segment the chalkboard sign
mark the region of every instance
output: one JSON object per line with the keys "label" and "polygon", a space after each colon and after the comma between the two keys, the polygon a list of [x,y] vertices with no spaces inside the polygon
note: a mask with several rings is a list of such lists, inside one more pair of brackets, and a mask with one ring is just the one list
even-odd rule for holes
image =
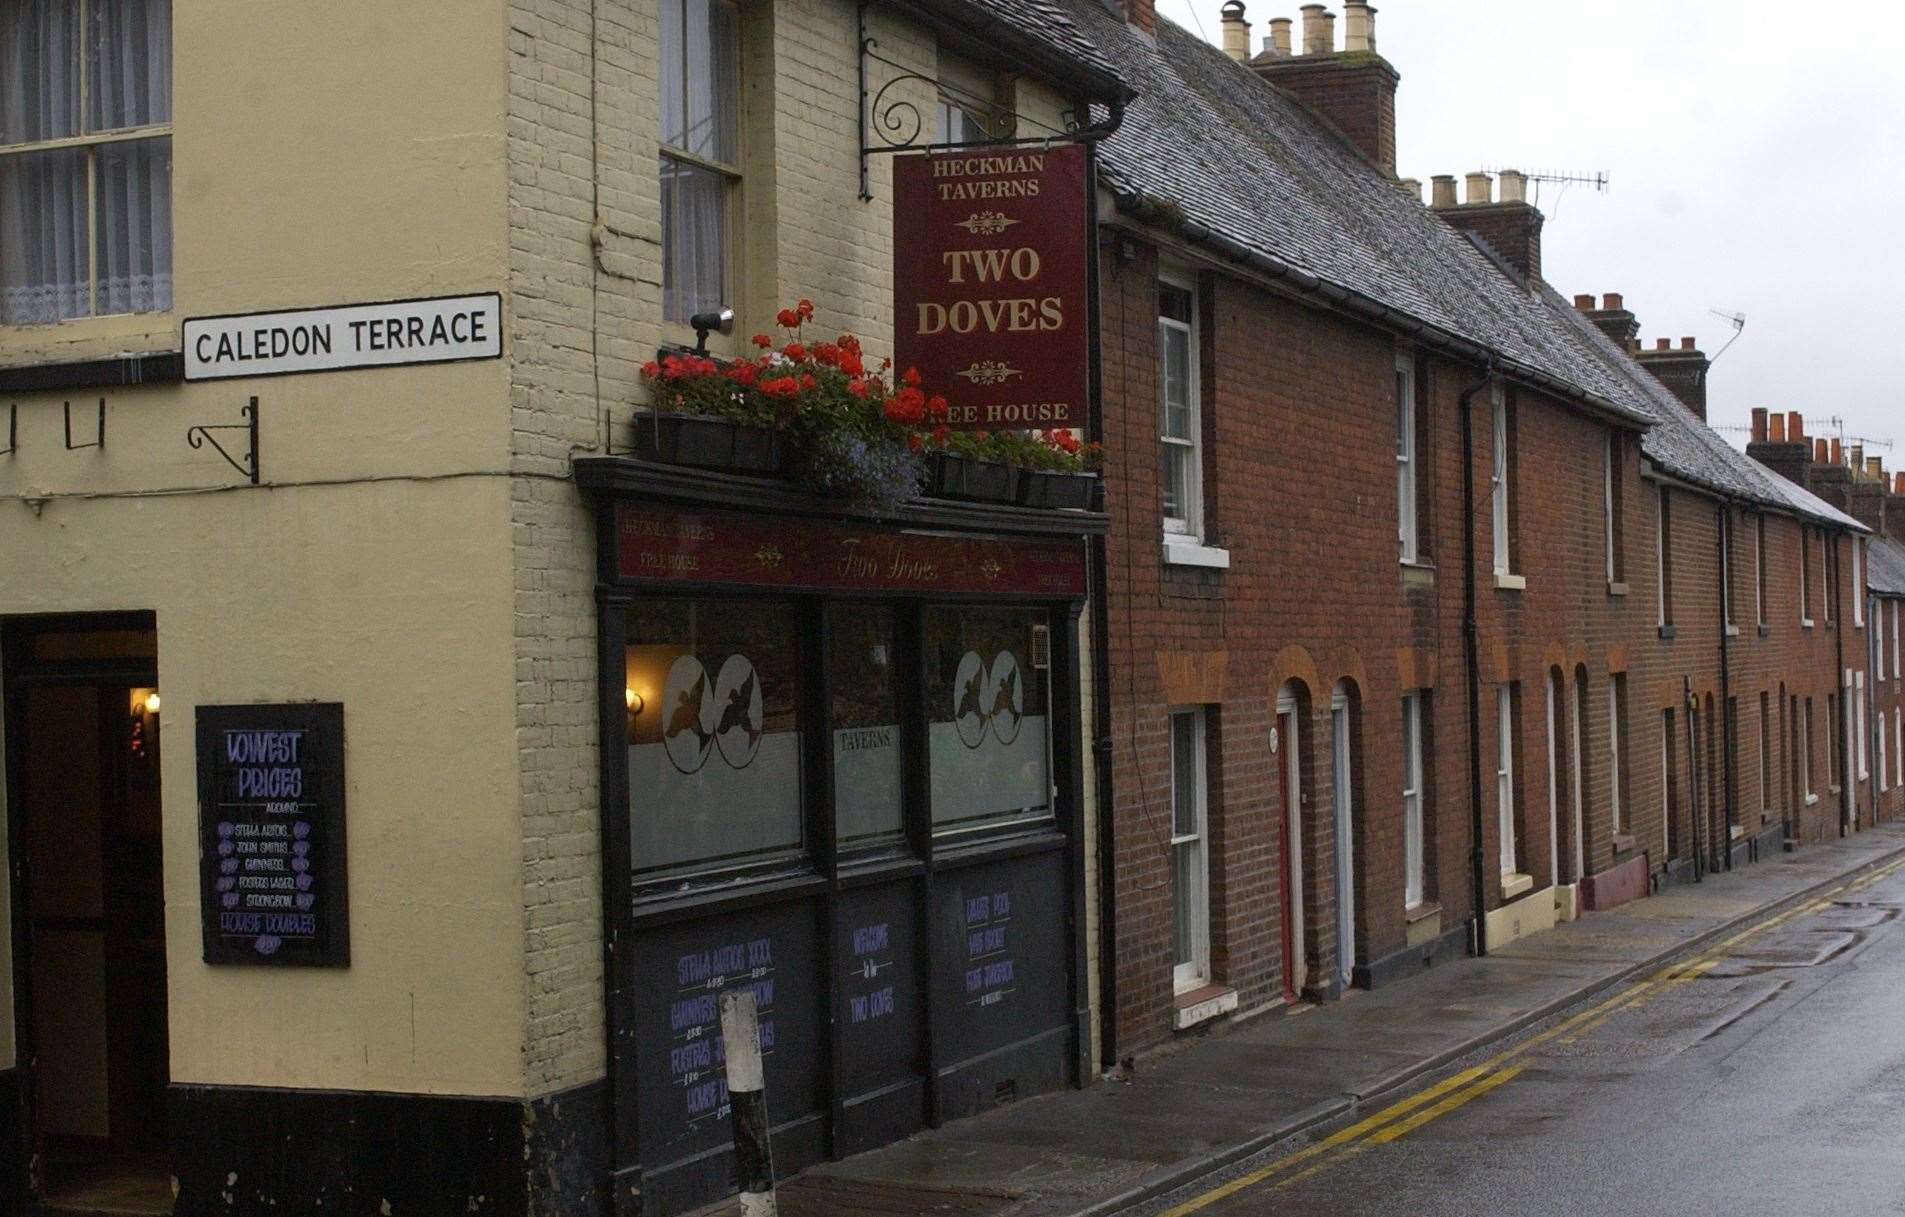
{"label": "chalkboard sign", "polygon": [[198,707],[196,733],[200,810],[201,902],[205,961],[209,964],[347,966],[349,959],[343,768],[343,705],[307,704]]}

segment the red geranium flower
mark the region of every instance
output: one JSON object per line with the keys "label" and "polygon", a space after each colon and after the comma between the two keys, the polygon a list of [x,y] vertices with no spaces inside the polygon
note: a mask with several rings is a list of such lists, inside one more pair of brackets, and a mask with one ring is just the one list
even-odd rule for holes
{"label": "red geranium flower", "polygon": [[927,415],[935,421],[942,421],[949,415],[949,406],[945,398],[939,395],[933,395],[926,404]]}
{"label": "red geranium flower", "polygon": [[782,349],[782,353],[789,359],[797,362],[805,360],[808,354],[806,346],[799,342],[790,342]]}
{"label": "red geranium flower", "polygon": [[924,443],[921,436],[917,433],[910,433],[907,438],[909,449],[914,452],[919,452],[924,448]]}
{"label": "red geranium flower", "polygon": [[902,377],[903,383],[909,386],[919,386],[921,378],[916,368],[908,368]]}
{"label": "red geranium flower", "polygon": [[799,392],[799,383],[791,375],[760,382],[759,391],[770,396],[793,396]]}
{"label": "red geranium flower", "polygon": [[655,378],[659,376],[661,370],[660,365],[657,361],[651,360],[642,365],[641,369],[641,373],[644,377],[651,378]]}
{"label": "red geranium flower", "polygon": [[847,387],[848,392],[858,398],[866,399],[870,390],[869,382],[864,379],[858,377],[849,380]]}
{"label": "red geranium flower", "polygon": [[777,323],[780,327],[788,329],[798,329],[801,320],[799,314],[794,309],[781,309],[777,315]]}
{"label": "red geranium flower", "polygon": [[816,377],[811,373],[803,373],[800,377],[800,388],[807,390],[811,390],[815,388],[817,383]]}
{"label": "red geranium flower", "polygon": [[841,371],[850,376],[859,376],[864,374],[864,364],[858,351],[843,348],[838,360],[838,365]]}
{"label": "red geranium flower", "polygon": [[810,299],[802,298],[797,303],[797,312],[800,319],[804,321],[812,318],[814,314],[814,306]]}
{"label": "red geranium flower", "polygon": [[763,348],[768,348],[772,346],[772,339],[766,333],[756,333],[751,340],[756,346]]}

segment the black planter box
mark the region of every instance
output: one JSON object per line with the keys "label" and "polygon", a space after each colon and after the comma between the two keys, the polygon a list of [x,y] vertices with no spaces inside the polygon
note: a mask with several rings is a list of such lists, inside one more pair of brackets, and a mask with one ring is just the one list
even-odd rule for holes
{"label": "black planter box", "polygon": [[1013,503],[1018,501],[1021,470],[993,462],[973,459],[949,453],[939,453],[932,456],[928,488],[931,495],[937,497],[996,503]]}
{"label": "black planter box", "polygon": [[1099,483],[1098,474],[1027,470],[1022,472],[1018,501],[1021,505],[1034,508],[1088,510],[1094,505]]}
{"label": "black planter box", "polygon": [[639,413],[634,420],[634,455],[673,464],[764,476],[782,476],[787,472],[788,450],[781,433],[772,428],[699,415]]}

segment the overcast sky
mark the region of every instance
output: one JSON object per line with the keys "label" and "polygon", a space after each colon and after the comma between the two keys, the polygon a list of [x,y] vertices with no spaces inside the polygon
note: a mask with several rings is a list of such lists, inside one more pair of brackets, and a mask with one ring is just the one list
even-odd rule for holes
{"label": "overcast sky", "polygon": [[[1710,356],[1732,336],[1732,325],[1708,310],[1745,314],[1745,331],[1713,369],[1708,419],[1717,426],[1746,426],[1752,406],[1801,410],[1811,435],[1830,435],[1827,418],[1842,415],[1845,435],[1899,441],[1901,448],[1872,450],[1892,469],[1905,469],[1905,398],[1896,373],[1905,344],[1905,239],[1898,218],[1905,209],[1905,75],[1896,62],[1905,21],[1884,5],[1825,5],[1766,0],[1625,0],[1548,4],[1517,0],[1388,0],[1377,5],[1377,47],[1402,75],[1397,98],[1399,173],[1421,179],[1491,167],[1611,175],[1610,190],[1542,185],[1544,277],[1563,294],[1621,292],[1641,323],[1643,342],[1692,334]],[[1300,46],[1299,0],[1246,0],[1254,51],[1275,15],[1292,17]],[[1203,0],[1194,11],[1207,38],[1217,41],[1219,0]],[[1159,0],[1159,11],[1197,33],[1189,0]]]}

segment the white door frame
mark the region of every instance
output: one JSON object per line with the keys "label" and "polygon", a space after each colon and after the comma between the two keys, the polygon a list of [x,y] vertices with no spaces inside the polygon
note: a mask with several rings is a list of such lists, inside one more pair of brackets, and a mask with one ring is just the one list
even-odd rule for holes
{"label": "white door frame", "polygon": [[1300,995],[1307,979],[1308,965],[1304,943],[1305,921],[1301,819],[1300,718],[1295,697],[1286,689],[1279,693],[1277,710],[1286,779],[1284,795],[1286,810],[1286,881],[1290,889],[1291,988]]}

